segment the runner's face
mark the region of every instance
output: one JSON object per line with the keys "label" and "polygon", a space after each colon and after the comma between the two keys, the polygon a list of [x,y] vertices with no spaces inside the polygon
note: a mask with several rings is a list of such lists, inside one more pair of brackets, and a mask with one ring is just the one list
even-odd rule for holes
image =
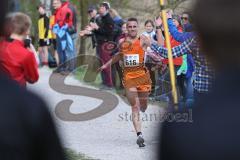
{"label": "runner's face", "polygon": [[138,31],[138,23],[134,21],[130,21],[127,23],[127,27],[128,35],[133,38],[137,37]]}

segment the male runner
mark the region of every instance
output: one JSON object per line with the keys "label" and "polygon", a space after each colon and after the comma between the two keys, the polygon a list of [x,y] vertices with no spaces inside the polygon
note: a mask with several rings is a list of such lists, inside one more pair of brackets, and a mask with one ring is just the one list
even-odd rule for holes
{"label": "male runner", "polygon": [[126,96],[131,106],[132,110],[133,123],[135,130],[137,134],[137,144],[141,147],[145,146],[142,132],[141,127],[141,123],[139,111],[145,112],[147,106],[147,102],[149,94],[151,90],[151,81],[148,70],[144,65],[144,50],[142,44],[138,35],[138,22],[136,18],[129,18],[127,24],[128,34],[126,38],[120,40],[121,44],[120,45],[119,54],[116,55],[109,61],[100,68],[98,69],[101,71],[105,69],[111,65],[121,60],[124,62],[123,73],[123,84],[126,91]]}

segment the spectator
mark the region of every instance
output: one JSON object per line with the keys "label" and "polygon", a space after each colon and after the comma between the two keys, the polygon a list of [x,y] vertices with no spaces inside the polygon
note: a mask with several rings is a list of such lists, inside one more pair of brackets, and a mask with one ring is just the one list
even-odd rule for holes
{"label": "spectator", "polygon": [[48,46],[50,46],[50,42],[51,36],[49,28],[49,18],[47,17],[44,5],[40,4],[37,8],[40,15],[39,19],[38,20],[38,29],[39,43],[39,47],[38,49],[42,65],[42,66],[47,65],[48,65]]}
{"label": "spectator", "polygon": [[[177,78],[177,82],[180,94],[179,95],[179,100],[181,104],[181,106],[184,106],[191,107],[193,102],[193,95],[192,78],[192,74],[187,73],[192,69],[187,67],[191,65],[190,61],[189,60],[189,56],[191,56],[191,54],[186,54],[181,57],[182,61],[181,66],[180,65],[176,71]],[[179,32],[183,33],[183,29],[181,25],[181,19],[176,15],[174,15],[172,20],[173,20],[174,25],[176,26]],[[173,42],[171,46],[174,47],[182,43],[177,42],[171,35],[171,42]],[[174,59],[176,59],[175,57]],[[188,64],[189,62],[190,64]]]}
{"label": "spectator", "polygon": [[[90,26],[90,23],[96,23],[97,25],[101,25],[101,19],[98,13],[97,14],[97,10],[95,6],[89,6],[88,10],[88,14],[90,19],[89,24]],[[97,41],[96,36],[97,36],[94,32],[90,31],[85,28],[84,30],[80,31],[79,35],[82,37],[85,36],[89,36],[92,38],[92,42],[93,50],[97,45]],[[97,56],[97,53],[96,54]]]}
{"label": "spectator", "polygon": [[17,13],[9,14],[8,20],[10,20],[9,27],[11,31],[10,37],[0,43],[0,71],[3,75],[4,74],[14,81],[18,82],[19,85],[26,87],[27,83],[27,82],[32,83],[34,83],[38,81],[39,76],[37,63],[33,52],[30,48],[30,46],[25,46],[24,43],[25,38],[29,35],[31,26],[31,18],[26,15],[22,13]]}
{"label": "spectator", "polygon": [[[152,82],[152,86],[150,97],[154,97],[155,96],[155,92],[156,76],[154,67],[157,66],[153,63],[153,59],[149,56],[145,56],[145,64],[149,71]],[[151,38],[152,41],[156,41],[156,33],[154,29],[155,26],[153,21],[152,20],[149,20],[145,21],[145,32],[144,32],[141,34]]]}
{"label": "spectator", "polygon": [[68,6],[69,6],[69,2],[67,2],[64,0],[53,0],[53,7],[56,11],[55,14],[55,24],[53,28],[53,32],[57,35],[57,51],[59,55],[59,67],[54,72],[60,73],[66,75],[64,74],[68,74],[71,69],[72,71],[72,68],[67,66],[67,60],[72,59],[74,56],[74,52],[73,54],[74,48],[73,41],[70,34],[69,35],[68,29],[72,27],[73,23],[73,14],[71,10]]}
{"label": "spectator", "polygon": [[[194,73],[194,86],[193,84],[194,90],[194,100],[196,100],[197,101],[199,97],[207,95],[211,90],[212,86],[212,83],[214,79],[214,71],[211,64],[205,55],[201,53],[200,47],[195,34],[191,32],[191,33],[184,32],[184,33],[179,32],[176,27],[173,23],[171,14],[168,14],[169,21],[168,19],[169,30],[174,39],[180,42],[184,42],[179,46],[177,46],[172,49],[173,53],[173,57],[178,57],[188,53],[193,55],[194,59],[195,66]],[[162,47],[152,43],[151,46],[152,50],[153,50],[157,53],[158,53],[162,56],[167,58],[167,51],[165,47]],[[165,40],[161,39],[159,39],[163,41]]]}
{"label": "spectator", "polygon": [[185,32],[192,32],[193,30],[193,28],[190,22],[190,17],[188,13],[186,12],[185,11],[182,15],[182,17],[181,17],[184,29]]}
{"label": "spectator", "polygon": [[127,28],[127,23],[125,22],[123,22],[121,29],[122,27],[122,35],[118,38],[120,39],[126,37],[128,33]]}
{"label": "spectator", "polygon": [[[76,6],[71,3],[70,0],[65,0],[68,4],[68,9],[70,9],[72,16],[72,24],[73,24],[72,26],[68,28],[68,31],[72,39],[73,45],[72,43],[73,47],[73,50],[67,50],[67,55],[71,55],[67,57],[68,59],[68,71],[72,72],[73,74],[73,72],[76,68],[76,58],[75,60],[76,54],[76,50],[77,36],[78,38],[77,34],[78,30],[76,29],[78,28],[77,23],[78,22],[77,19],[77,11]],[[64,2],[64,0],[62,1]]]}
{"label": "spectator", "polygon": [[[186,54],[182,56],[183,62],[181,66],[178,70],[176,74],[177,74],[177,80],[179,85],[180,91],[180,96],[182,96],[180,100],[184,103],[183,105],[189,108],[190,107],[192,107],[193,103],[193,92],[192,79],[192,75],[194,66],[192,56],[191,54]],[[183,32],[183,30],[179,16],[175,16],[177,15],[173,16],[173,21],[174,25],[178,28],[178,31]],[[172,46],[173,47],[177,45]]]}
{"label": "spectator", "polygon": [[[175,68],[175,73],[177,81],[176,80],[179,93],[179,100],[182,100],[181,97],[184,93],[183,94],[184,90],[183,91],[184,80],[180,73],[179,76],[177,73],[183,63],[183,58],[181,57],[177,57],[173,59],[174,66]],[[161,87],[161,89],[168,87],[170,83],[170,74],[168,69],[164,67],[163,67],[164,69],[160,73],[161,77],[160,75],[158,78],[159,85],[157,86]],[[179,20],[178,16],[174,16],[173,20],[176,25],[179,32],[183,32],[183,30],[181,26],[180,20]],[[170,90],[166,90],[164,94],[156,97],[157,100],[161,100],[164,98],[168,100],[169,100],[169,94],[172,94],[168,91]],[[177,42],[170,34],[170,41],[171,47],[174,47],[180,44],[181,43]],[[168,65],[168,60],[167,58],[162,60],[163,66]],[[164,42],[164,46],[166,46],[166,42]],[[159,94],[159,88],[157,91]],[[168,99],[166,96],[164,95],[168,95]],[[162,33],[160,29],[159,32],[161,32]]]}
{"label": "spectator", "polygon": [[50,22],[50,32],[52,39],[51,38],[51,43],[53,46],[53,48],[54,52],[52,53],[53,61],[57,62],[56,63],[56,66],[60,65],[59,64],[59,59],[57,49],[56,35],[57,34],[53,33],[52,29],[53,31],[53,27],[55,22],[55,14],[52,14],[50,17],[49,24]]}
{"label": "spectator", "polygon": [[[108,42],[113,41],[113,36],[114,22],[109,13],[110,5],[109,3],[105,2],[104,2],[100,4],[99,13],[101,17],[101,25],[99,25],[95,23],[91,23],[89,27],[87,29],[94,32],[95,35],[96,33],[97,45],[97,54],[100,58],[103,64],[104,64],[110,60],[112,52],[107,51],[104,46],[108,44]],[[102,88],[105,89],[112,89],[113,85],[111,70],[111,66],[110,66],[102,72],[103,86]]]}
{"label": "spectator", "polygon": [[109,12],[110,14],[113,19],[114,23],[120,27],[122,26],[124,22],[121,17],[115,9],[111,8],[110,7]]}

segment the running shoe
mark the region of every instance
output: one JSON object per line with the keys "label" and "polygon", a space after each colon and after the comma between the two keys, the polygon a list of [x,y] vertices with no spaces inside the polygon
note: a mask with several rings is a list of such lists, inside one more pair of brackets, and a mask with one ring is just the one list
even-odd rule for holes
{"label": "running shoe", "polygon": [[140,148],[145,147],[144,140],[143,136],[141,135],[139,135],[137,141],[136,142]]}

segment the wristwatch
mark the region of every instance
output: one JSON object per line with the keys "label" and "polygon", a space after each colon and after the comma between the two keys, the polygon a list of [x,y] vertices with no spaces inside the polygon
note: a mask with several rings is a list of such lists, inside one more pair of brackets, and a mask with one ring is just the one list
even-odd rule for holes
{"label": "wristwatch", "polygon": [[156,29],[162,29],[162,25],[160,26],[156,26]]}

